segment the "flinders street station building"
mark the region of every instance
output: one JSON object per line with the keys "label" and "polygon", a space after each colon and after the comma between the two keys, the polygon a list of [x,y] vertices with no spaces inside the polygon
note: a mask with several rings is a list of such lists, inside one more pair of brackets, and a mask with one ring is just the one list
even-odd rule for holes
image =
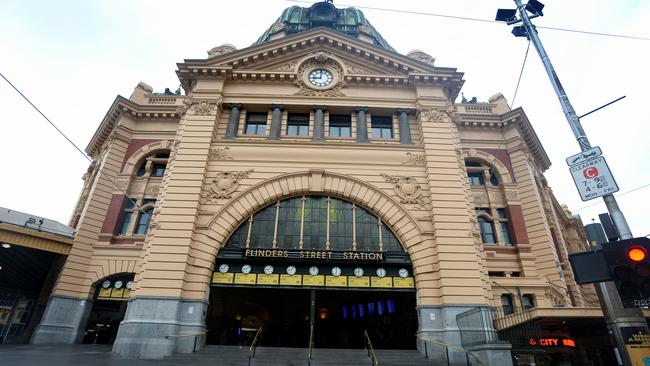
{"label": "flinders street station building", "polygon": [[463,73],[452,66],[436,64],[432,55],[417,50],[398,54],[357,8],[337,8],[330,2],[318,2],[309,7],[289,6],[251,46],[240,49],[227,44],[209,49],[206,59],[187,59],[175,69],[183,91],[158,93],[142,81],[128,98],[117,96],[85,149],[92,158],[70,225],[75,231],[67,241],[67,258],[52,272],[42,315],[26,339],[34,344],[111,343],[115,354],[129,358],[161,358],[226,346],[292,347],[306,354],[318,349],[363,349],[370,342],[381,364],[381,350],[408,350],[439,364],[529,365],[606,365],[615,363],[605,322],[593,287],[576,285],[567,255],[587,248],[581,222],[556,200],[543,175],[551,163],[532,126],[536,121],[521,108],[511,109],[501,93],[484,102],[456,102],[464,84]]}

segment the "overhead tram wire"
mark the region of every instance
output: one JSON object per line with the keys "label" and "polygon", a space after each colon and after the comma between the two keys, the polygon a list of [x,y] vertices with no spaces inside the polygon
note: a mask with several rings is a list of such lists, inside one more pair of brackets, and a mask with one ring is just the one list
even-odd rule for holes
{"label": "overhead tram wire", "polygon": [[[417,11],[384,8],[365,6],[358,6],[350,4],[344,4],[336,3],[339,5],[349,7],[354,7],[360,9],[383,11],[407,14],[416,15],[432,16],[437,17],[459,20],[463,20],[486,23],[503,24],[493,20],[451,15]],[[644,37],[640,36],[616,34],[599,32],[588,31],[556,27],[542,26],[536,25],[536,28],[542,29],[592,35],[628,39],[646,41],[650,41],[650,37]],[[313,4],[313,1],[301,0],[285,0],[289,2]]]}
{"label": "overhead tram wire", "polygon": [[[627,194],[647,187],[650,186],[650,183],[643,185],[632,189],[621,193],[616,195],[618,197],[620,197]],[[578,212],[584,209],[595,206],[603,202],[597,202],[592,204],[584,206],[572,212]]]}
{"label": "overhead tram wire", "polygon": [[528,54],[529,52],[531,42],[529,40],[522,65],[517,83],[513,96],[511,104],[514,109],[517,94],[526,63]]}
{"label": "overhead tram wire", "polygon": [[[32,103],[30,99],[23,94],[17,87],[6,78],[2,72],[0,72],[0,76],[31,106],[53,127],[55,128],[57,132],[65,138],[69,143],[73,145],[76,150],[80,153],[93,165],[93,160],[85,153],[69,138],[40,110],[37,106]],[[128,195],[111,177],[106,174],[104,175],[113,185],[118,190],[136,207],[136,202],[131,199]],[[98,174],[102,174],[102,172],[98,169]]]}

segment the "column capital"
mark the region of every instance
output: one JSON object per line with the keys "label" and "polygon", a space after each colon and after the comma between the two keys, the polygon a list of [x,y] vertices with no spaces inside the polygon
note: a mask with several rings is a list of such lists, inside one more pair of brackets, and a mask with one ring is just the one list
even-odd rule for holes
{"label": "column capital", "polygon": [[368,107],[362,106],[357,106],[356,108],[355,106],[355,111],[358,112],[368,112]]}
{"label": "column capital", "polygon": [[242,104],[240,103],[230,103],[228,104],[229,108],[233,109],[235,108],[240,109],[242,108]]}
{"label": "column capital", "polygon": [[403,108],[399,108],[395,110],[398,115],[404,113],[408,115],[408,114],[412,114],[414,111],[413,109]]}
{"label": "column capital", "polygon": [[323,111],[327,110],[327,107],[324,105],[313,105],[313,109],[314,111],[318,110],[322,110]]}
{"label": "column capital", "polygon": [[271,107],[273,109],[278,109],[282,111],[284,109],[284,105],[282,104],[272,104]]}

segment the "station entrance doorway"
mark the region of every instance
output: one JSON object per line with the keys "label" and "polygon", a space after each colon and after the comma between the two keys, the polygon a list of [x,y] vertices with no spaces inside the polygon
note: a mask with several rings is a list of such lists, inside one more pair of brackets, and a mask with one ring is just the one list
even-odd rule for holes
{"label": "station entrance doorway", "polygon": [[206,323],[209,330],[207,344],[236,345],[250,345],[258,329],[263,328],[260,346],[308,348],[311,330],[311,316],[314,316],[313,329],[313,346],[317,348],[364,348],[364,331],[368,332],[374,347],[378,349],[414,349],[417,324],[415,297],[415,291],[391,290],[368,290],[265,288],[225,287],[212,287]]}

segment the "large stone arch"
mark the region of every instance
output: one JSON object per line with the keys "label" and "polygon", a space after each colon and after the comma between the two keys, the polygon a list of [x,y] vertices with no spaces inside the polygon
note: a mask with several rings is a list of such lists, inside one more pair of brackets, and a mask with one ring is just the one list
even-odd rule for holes
{"label": "large stone arch", "polygon": [[494,167],[497,171],[502,180],[502,184],[509,184],[513,183],[513,179],[507,166],[494,156],[486,152],[471,148],[463,151],[461,155],[463,159],[472,158],[481,160],[489,164]]}
{"label": "large stone arch", "polygon": [[133,175],[138,167],[142,159],[153,152],[161,150],[171,150],[173,142],[172,140],[161,140],[146,145],[142,147],[132,154],[128,159],[124,165],[122,169],[122,173],[125,174]]}
{"label": "large stone arch", "polygon": [[423,240],[423,231],[409,211],[396,200],[385,192],[361,180],[348,176],[322,170],[312,170],[281,175],[267,180],[249,188],[239,194],[219,210],[204,227],[210,231],[207,235],[217,242],[211,255],[212,262],[228,238],[237,227],[253,213],[280,199],[303,194],[325,194],[351,201],[369,210],[389,226],[411,258],[414,251],[414,247]]}

